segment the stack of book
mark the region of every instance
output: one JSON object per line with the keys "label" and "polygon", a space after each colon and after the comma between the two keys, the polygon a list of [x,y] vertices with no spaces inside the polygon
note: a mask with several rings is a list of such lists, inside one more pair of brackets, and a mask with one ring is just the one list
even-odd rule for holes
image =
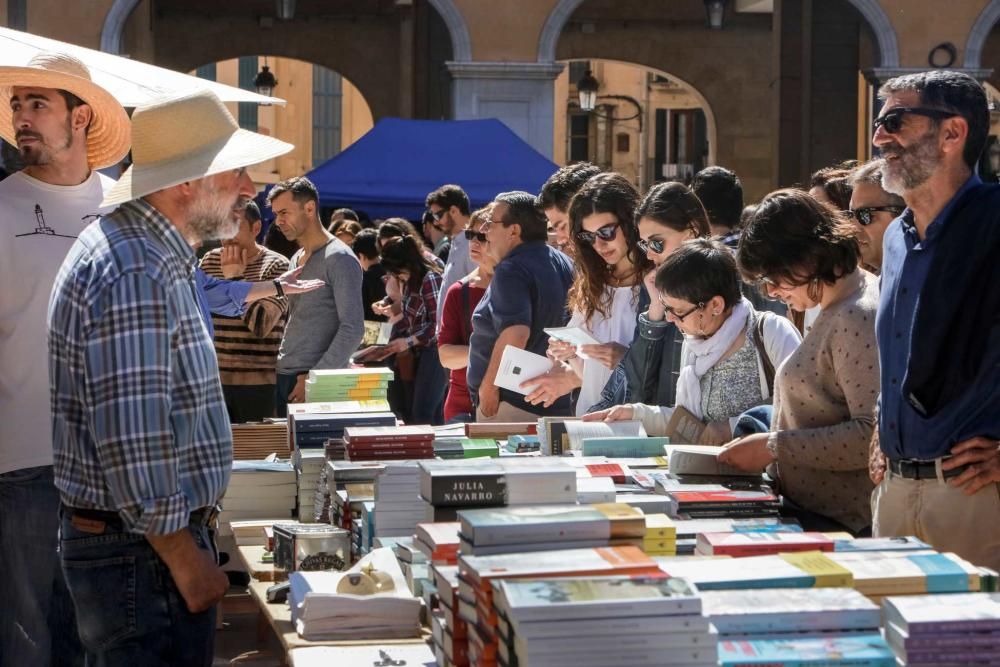
{"label": "stack of book", "polygon": [[335,369],[323,370],[311,370],[305,383],[306,402],[330,402],[386,400],[389,382],[393,379],[393,371],[385,367]]}
{"label": "stack of book", "polygon": [[297,517],[300,522],[309,523],[316,521],[315,502],[321,475],[326,464],[326,458],[324,450],[306,449],[296,449],[292,456],[292,462],[296,472],[297,486]]}
{"label": "stack of book", "polygon": [[469,664],[468,651],[468,623],[458,615],[458,567],[438,564],[430,566],[439,605],[437,612],[432,617],[432,631],[435,653],[438,657],[438,666],[453,665],[457,667],[464,667]]}
{"label": "stack of book", "polygon": [[734,532],[802,532],[802,527],[793,519],[784,519],[776,517],[755,518],[672,519],[677,531],[677,554],[682,555],[690,555],[696,553],[697,535],[701,533]]}
{"label": "stack of book", "polygon": [[433,564],[456,565],[459,552],[459,532],[460,524],[456,522],[441,522],[437,523],[420,523],[415,527],[414,544],[425,556]]}
{"label": "stack of book", "polygon": [[648,556],[676,556],[676,527],[671,519],[666,514],[651,514],[645,516],[645,533],[643,537],[642,549]]}
{"label": "stack of book", "polygon": [[348,461],[356,461],[408,460],[434,458],[434,429],[429,426],[351,426],[344,429],[343,437]]}
{"label": "stack of book", "polygon": [[[876,667],[893,667],[894,658],[888,646],[879,633],[880,608],[858,592],[848,588],[817,588],[808,590],[778,589],[719,591],[702,591],[703,611],[719,632],[719,661],[721,666],[790,664],[801,665],[872,665]],[[869,662],[852,661],[856,656],[862,657]]]}
{"label": "stack of book", "polygon": [[726,555],[736,557],[742,557],[806,551],[820,551],[829,552],[834,550],[834,541],[822,533],[812,532],[781,532],[764,531],[760,532],[711,532],[698,534],[696,552],[700,555]]}
{"label": "stack of book", "polygon": [[682,665],[716,667],[717,637],[702,612],[701,600],[695,589],[682,579],[658,577],[610,578],[598,577],[500,581],[494,585],[494,602],[498,619],[498,654],[500,663],[522,667],[605,667],[609,665],[659,666]]}
{"label": "stack of book", "polygon": [[376,549],[347,572],[293,572],[290,576],[289,604],[293,623],[300,636],[309,641],[403,638],[421,636],[420,616],[422,602],[410,594],[392,551],[388,549]]}
{"label": "stack of book", "polygon": [[417,524],[434,518],[419,496],[420,482],[420,468],[417,461],[388,461],[384,464],[384,470],[375,480],[375,521],[377,537],[412,537]]}
{"label": "stack of book", "polygon": [[458,509],[514,505],[576,503],[576,471],[563,460],[556,458],[539,459],[501,458],[421,462],[420,495],[426,504],[433,507],[433,521],[454,521]]}
{"label": "stack of book", "polygon": [[295,507],[297,492],[295,470],[289,461],[234,461],[229,484],[221,502],[223,509],[220,516],[220,521],[223,526],[234,521],[262,519],[291,520]]}
{"label": "stack of book", "polygon": [[614,481],[609,477],[577,477],[577,502],[582,504],[612,503],[616,502],[617,495]]}
{"label": "stack of book", "polygon": [[237,460],[263,460],[276,453],[279,457],[287,457],[289,450],[288,428],[285,420],[277,420],[272,422],[237,424],[232,424],[233,448],[233,458]]}
{"label": "stack of book", "polygon": [[498,617],[493,604],[493,582],[502,579],[509,579],[594,576],[638,575],[663,576],[655,562],[635,546],[623,546],[536,552],[527,557],[519,553],[490,556],[459,555],[459,594],[457,600],[459,615],[468,623],[470,660],[475,664],[493,664],[497,662],[498,640]]}
{"label": "stack of book", "polygon": [[725,556],[715,557],[694,557],[656,558],[661,568],[669,575],[682,577],[689,580],[701,590],[728,590],[743,589],[790,588],[851,587],[854,581],[850,571],[827,558],[828,554],[817,552],[794,552],[785,554],[740,558],[736,559]]}
{"label": "stack of book", "polygon": [[458,512],[460,531],[460,553],[471,555],[509,554],[620,545],[642,546],[647,532],[646,519],[640,512],[626,505],[610,504],[593,505],[561,505],[517,506],[498,508],[463,510]]}
{"label": "stack of book", "polygon": [[515,434],[509,436],[505,442],[504,448],[507,453],[518,454],[540,452],[541,448],[541,441],[537,435],[523,435]]}
{"label": "stack of book", "polygon": [[955,554],[929,551],[861,551],[851,552],[843,551],[826,554],[831,560],[852,573],[855,589],[874,599],[890,595],[905,595],[927,593],[948,593],[975,592],[981,589],[980,570]]}
{"label": "stack of book", "polygon": [[377,462],[347,462],[328,459],[321,473],[316,492],[314,507],[315,519],[320,522],[332,523],[330,519],[330,510],[333,503],[333,499],[337,492],[346,490],[346,485],[362,483],[374,484],[374,480],[385,468],[384,464]]}
{"label": "stack of book", "polygon": [[397,422],[394,414],[389,411],[343,412],[323,412],[336,404],[308,403],[289,407],[288,429],[289,439],[293,448],[327,449],[331,459],[342,459],[344,451],[342,440],[345,428],[353,426],[395,426]]}
{"label": "stack of book", "polygon": [[778,516],[779,499],[769,488],[764,487],[732,489],[722,485],[695,485],[691,490],[668,490],[665,494],[669,502],[669,515],[674,518],[687,519],[752,517]]}
{"label": "stack of book", "polygon": [[330,510],[331,524],[349,530],[353,530],[355,521],[361,520],[365,510],[364,503],[374,501],[374,484],[369,482],[346,482],[343,489],[339,489],[332,494]]}
{"label": "stack of book", "polygon": [[886,598],[882,604],[885,636],[896,658],[896,664],[916,667],[950,665],[1000,665],[1000,593],[969,593],[945,595],[926,595]]}

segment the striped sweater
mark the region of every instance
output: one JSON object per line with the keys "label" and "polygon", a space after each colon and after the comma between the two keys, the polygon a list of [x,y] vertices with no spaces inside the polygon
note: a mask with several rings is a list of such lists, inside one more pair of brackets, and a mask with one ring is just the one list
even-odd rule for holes
{"label": "striped sweater", "polygon": [[[214,340],[220,371],[221,382],[224,386],[273,385],[276,380],[276,360],[285,325],[287,310],[286,298],[268,297],[250,303],[242,317],[229,317],[213,314],[212,318],[215,331]],[[251,282],[259,282],[273,280],[289,269],[289,262],[284,256],[257,245],[259,253],[247,266],[239,279]],[[208,275],[218,278],[224,278],[221,267],[221,248],[208,251],[201,261],[201,267]]]}

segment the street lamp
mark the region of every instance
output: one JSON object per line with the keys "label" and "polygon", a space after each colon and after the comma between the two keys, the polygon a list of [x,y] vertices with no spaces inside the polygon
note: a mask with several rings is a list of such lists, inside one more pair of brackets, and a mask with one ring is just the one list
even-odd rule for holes
{"label": "street lamp", "polygon": [[704,0],[705,4],[708,25],[711,29],[718,30],[722,29],[726,4],[725,0]]}
{"label": "street lamp", "polygon": [[296,6],[296,0],[276,0],[276,14],[278,19],[283,20],[290,20],[294,18]]}
{"label": "street lamp", "polygon": [[580,108],[584,111],[590,112],[595,108],[599,83],[593,75],[589,68],[577,83],[577,89],[579,97]]}
{"label": "street lamp", "polygon": [[266,63],[267,61],[265,55],[265,63],[260,71],[256,76],[254,80],[254,86],[258,94],[269,97],[272,96],[273,90],[278,84],[278,82]]}

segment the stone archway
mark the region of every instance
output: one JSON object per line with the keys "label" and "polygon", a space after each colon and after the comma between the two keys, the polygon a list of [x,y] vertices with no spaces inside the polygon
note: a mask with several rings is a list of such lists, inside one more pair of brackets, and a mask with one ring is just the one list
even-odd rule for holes
{"label": "stone archway", "polygon": [[[885,12],[877,0],[848,0],[859,11],[869,24],[876,36],[880,55],[880,68],[899,68],[899,50],[895,30]],[[575,11],[586,0],[560,0],[548,16],[541,32],[538,50],[538,62],[550,62],[554,61],[558,41],[565,25]],[[1000,13],[1000,0],[992,0],[990,7],[996,7]]]}
{"label": "stone archway", "polygon": [[992,30],[1000,19],[1000,0],[993,0],[982,10],[971,31],[965,47],[964,68],[969,69],[978,69],[982,67],[981,59],[984,46]]}

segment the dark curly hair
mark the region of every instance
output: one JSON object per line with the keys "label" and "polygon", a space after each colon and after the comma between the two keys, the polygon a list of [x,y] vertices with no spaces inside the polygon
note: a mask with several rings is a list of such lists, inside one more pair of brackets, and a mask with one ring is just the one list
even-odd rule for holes
{"label": "dark curly hair", "polygon": [[820,203],[801,189],[782,189],[767,195],[756,208],[742,234],[738,247],[737,260],[740,272],[746,282],[755,282],[764,277],[794,285],[802,285],[815,281],[831,284],[858,269],[860,252],[855,229],[838,213]]}
{"label": "dark curly hair", "polygon": [[812,174],[810,180],[810,188],[820,187],[840,211],[849,210],[853,189],[852,172],[858,166],[857,160],[849,160],[840,164],[820,169]]}
{"label": "dark curly hair", "polygon": [[699,238],[684,242],[678,250],[671,254],[657,270],[655,284],[659,291],[674,298],[682,299],[692,304],[704,303],[716,296],[722,296],[726,310],[733,308],[741,299],[740,277],[736,262],[730,249],[716,239]]}
{"label": "dark curly hair", "polygon": [[580,189],[586,181],[601,172],[600,168],[590,162],[581,162],[565,166],[556,171],[543,185],[538,198],[538,207],[544,210],[553,207],[563,212],[567,212],[571,199]]}
{"label": "dark curly hair", "polygon": [[576,252],[577,275],[570,290],[568,301],[570,308],[581,311],[588,322],[596,311],[607,317],[610,312],[611,300],[607,291],[612,276],[608,266],[590,243],[582,242],[576,235],[583,230],[583,219],[593,214],[611,213],[619,224],[618,233],[624,234],[628,261],[632,264],[637,286],[641,285],[639,277],[652,268],[652,264],[638,246],[639,236],[634,214],[639,203],[639,193],[631,183],[618,173],[601,173],[589,179],[571,200],[568,211],[571,223],[572,237]]}
{"label": "dark curly hair", "polygon": [[635,217],[637,224],[640,218],[648,218],[660,224],[679,232],[693,231],[697,237],[711,237],[709,217],[701,201],[690,188],[679,182],[667,182],[655,185],[648,192],[636,210]]}

